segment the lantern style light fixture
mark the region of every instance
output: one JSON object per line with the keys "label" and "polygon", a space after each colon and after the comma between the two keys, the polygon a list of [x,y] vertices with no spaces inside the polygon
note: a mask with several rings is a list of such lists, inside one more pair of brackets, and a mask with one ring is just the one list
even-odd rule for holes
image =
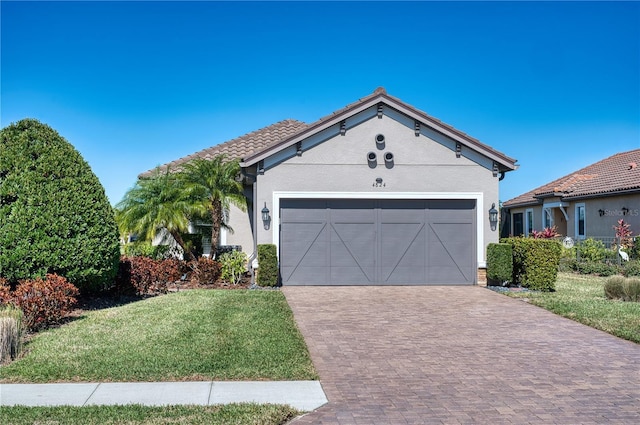
{"label": "lantern style light fixture", "polygon": [[265,231],[266,230],[268,230],[270,226],[271,217],[270,216],[270,212],[266,205],[266,201],[265,204],[262,210],[261,211],[262,219]]}
{"label": "lantern style light fixture", "polygon": [[489,210],[489,221],[491,226],[491,230],[494,231],[496,230],[498,221],[498,211],[495,207],[495,203],[492,203],[492,207]]}

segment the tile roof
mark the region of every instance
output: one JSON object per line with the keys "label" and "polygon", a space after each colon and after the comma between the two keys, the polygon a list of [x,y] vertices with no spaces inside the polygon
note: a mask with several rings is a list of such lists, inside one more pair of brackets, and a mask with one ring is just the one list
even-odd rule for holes
{"label": "tile roof", "polygon": [[503,206],[508,207],[541,204],[545,197],[558,196],[565,200],[589,198],[628,192],[640,193],[640,149],[616,154],[563,177],[504,202]]}
{"label": "tile roof", "polygon": [[165,169],[169,166],[172,171],[179,171],[182,164],[197,158],[209,159],[221,154],[226,154],[229,158],[240,159],[243,166],[254,164],[262,158],[272,154],[321,129],[347,117],[356,112],[360,108],[366,108],[377,102],[382,102],[412,115],[437,131],[461,141],[466,145],[497,161],[501,171],[509,171],[517,168],[515,159],[510,158],[451,126],[389,95],[383,87],[379,87],[371,94],[310,124],[291,119],[282,121],[247,134],[226,142],[203,150],[141,173],[139,177],[150,177],[156,168]]}
{"label": "tile roof", "polygon": [[[306,128],[308,124],[292,119],[287,119],[220,144],[208,148],[159,166],[163,170],[168,167],[173,171],[180,171],[181,165],[196,158],[211,159],[221,154],[225,154],[231,159],[240,159],[249,154],[255,151],[261,150],[291,136]],[[157,167],[140,174],[139,177],[150,177]]]}
{"label": "tile roof", "polygon": [[271,151],[278,148],[283,148],[293,143],[295,138],[321,129],[335,122],[346,118],[360,108],[365,108],[372,103],[379,102],[388,104],[402,112],[412,114],[425,124],[446,135],[462,141],[467,146],[498,161],[501,171],[508,171],[517,169],[516,160],[507,156],[474,138],[406,103],[395,97],[388,95],[384,87],[378,87],[373,93],[358,100],[308,125],[307,128],[292,136],[288,139],[254,152],[243,159],[246,164],[253,164],[262,157],[272,153]]}

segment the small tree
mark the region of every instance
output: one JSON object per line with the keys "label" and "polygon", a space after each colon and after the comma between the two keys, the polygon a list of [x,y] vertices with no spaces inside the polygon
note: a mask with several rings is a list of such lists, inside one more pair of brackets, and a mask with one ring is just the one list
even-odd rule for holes
{"label": "small tree", "polygon": [[50,127],[32,119],[25,119],[0,130],[0,275],[6,278],[14,285],[21,279],[43,278],[47,273],[54,273],[65,277],[82,291],[92,291],[104,289],[112,285],[117,271],[120,252],[118,234],[113,212],[101,184],[88,165],[75,148]]}
{"label": "small tree", "polygon": [[243,210],[246,210],[246,200],[244,196],[242,183],[236,179],[240,171],[239,160],[227,161],[225,155],[220,155],[210,160],[197,158],[186,164],[183,171],[177,177],[182,181],[189,197],[200,210],[204,209],[207,211],[212,224],[212,233],[211,237],[212,253],[214,253],[219,244],[220,230],[223,226],[230,229],[227,224],[227,212],[232,204]]}
{"label": "small tree", "polygon": [[183,251],[189,260],[195,260],[195,256],[188,248],[182,234],[188,231],[190,216],[204,213],[203,208],[199,210],[187,196],[180,182],[168,169],[163,173],[158,168],[150,179],[139,179],[135,186],[127,191],[123,199],[116,205],[118,222],[121,233],[129,232],[137,234],[148,241],[152,241],[155,236],[163,229],[170,234]]}

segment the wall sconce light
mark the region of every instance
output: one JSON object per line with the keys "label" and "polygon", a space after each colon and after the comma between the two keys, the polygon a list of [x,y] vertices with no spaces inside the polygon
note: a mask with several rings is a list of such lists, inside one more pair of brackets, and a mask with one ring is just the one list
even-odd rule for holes
{"label": "wall sconce light", "polygon": [[496,230],[498,221],[498,211],[495,207],[495,203],[492,203],[492,206],[490,210],[489,208],[489,221],[491,226],[491,230],[494,231]]}
{"label": "wall sconce light", "polygon": [[271,217],[270,216],[270,212],[266,205],[265,201],[265,205],[261,211],[263,224],[265,230],[268,230],[270,226]]}
{"label": "wall sconce light", "polygon": [[621,209],[624,216],[625,216],[629,213],[629,209],[625,207],[624,207]]}

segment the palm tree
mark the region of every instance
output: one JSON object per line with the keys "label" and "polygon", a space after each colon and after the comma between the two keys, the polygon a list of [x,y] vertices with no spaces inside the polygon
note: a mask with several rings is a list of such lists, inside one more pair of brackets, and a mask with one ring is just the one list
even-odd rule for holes
{"label": "palm tree", "polygon": [[198,158],[186,164],[179,176],[184,185],[187,196],[191,199],[196,199],[200,200],[198,207],[204,208],[208,211],[212,224],[211,242],[213,255],[219,244],[220,231],[222,227],[232,230],[227,223],[227,216],[231,203],[244,211],[246,210],[246,199],[243,193],[243,185],[236,179],[240,172],[239,160],[227,161],[225,155],[219,155],[210,160]]}
{"label": "palm tree", "polygon": [[149,241],[153,240],[159,231],[165,229],[173,238],[190,260],[194,260],[195,256],[186,246],[181,234],[188,231],[190,217],[203,214],[205,211],[196,203],[189,199],[180,182],[168,169],[164,173],[157,169],[151,179],[139,179],[134,187],[128,190],[123,199],[116,206],[118,212],[116,216],[120,230],[135,233]]}

